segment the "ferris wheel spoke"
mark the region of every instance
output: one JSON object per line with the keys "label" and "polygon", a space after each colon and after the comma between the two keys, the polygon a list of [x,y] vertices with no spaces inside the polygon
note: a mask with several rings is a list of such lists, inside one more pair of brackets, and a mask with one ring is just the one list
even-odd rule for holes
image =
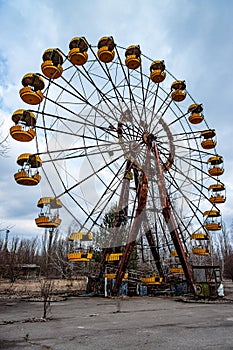
{"label": "ferris wheel spoke", "polygon": [[149,130],[151,129],[153,121],[153,117],[155,114],[155,112],[156,104],[158,100],[159,85],[158,83],[155,91],[154,94],[152,94],[154,100],[153,102],[151,116],[152,114],[151,120],[149,126]]}
{"label": "ferris wheel spoke", "polygon": [[[98,129],[103,131],[111,136],[116,138],[117,136],[113,133],[111,131],[109,128],[110,127],[105,127],[98,125],[94,124],[94,122],[91,122],[84,118],[85,117],[80,117],[80,115],[78,115],[78,118],[83,119],[83,122],[80,122],[80,120],[77,121],[69,118],[61,117],[56,117],[57,119],[62,120],[65,122],[67,122],[74,123],[79,125],[80,124],[84,126],[89,126],[94,128],[98,130]],[[71,113],[76,117],[77,117],[76,113],[75,113],[63,105],[59,105],[58,103],[58,106],[66,111]],[[48,114],[47,115],[47,116],[52,117],[54,117],[54,115]],[[49,101],[53,103],[53,101],[48,99]],[[39,128],[38,125],[37,128]],[[75,134],[76,136],[76,133]]]}
{"label": "ferris wheel spoke", "polygon": [[175,119],[171,122],[168,124],[168,128],[169,127],[178,122],[183,118],[187,116],[188,114],[188,112],[185,113],[181,112],[182,114],[180,116],[176,116],[176,119]]}
{"label": "ferris wheel spoke", "polygon": [[[107,118],[104,120],[108,121],[110,119],[108,118],[115,120],[116,122],[116,119],[112,113],[111,114],[109,113],[104,112],[103,109],[101,109],[95,105],[94,105],[90,102],[91,98],[94,94],[96,94],[100,95],[103,102],[104,102],[105,106],[107,106],[110,111],[111,111],[113,107],[115,109],[119,112],[120,111],[118,106],[111,101],[113,100],[108,97],[108,94],[104,94],[100,89],[93,90],[93,91],[89,96],[87,100],[75,89],[75,92],[79,94],[81,97],[81,101],[82,101],[87,105],[89,105],[92,109],[96,111],[96,113],[100,113],[102,117],[103,118]],[[103,86],[103,90],[105,87],[106,86]],[[111,108],[108,106],[111,105]],[[74,86],[72,85],[71,85],[72,87]],[[88,104],[87,102],[88,100]]]}
{"label": "ferris wheel spoke", "polygon": [[[84,88],[84,84],[83,83],[82,78],[88,81],[89,83],[99,94],[105,101],[106,97],[105,94],[103,92],[95,82],[96,81],[92,78],[99,78],[104,81],[105,81],[104,85],[102,87],[103,90],[108,84],[108,80],[107,77],[104,77],[100,75],[98,75],[94,73],[90,74],[90,72],[92,68],[94,63],[88,68],[90,69],[86,69],[85,66],[82,66],[82,68],[80,68],[77,66],[75,66],[80,78],[80,82],[82,82],[83,90],[85,93],[86,95],[86,92]],[[89,98],[91,97],[90,95]]]}
{"label": "ferris wheel spoke", "polygon": [[[97,209],[102,203],[104,197],[105,199],[105,195],[109,192],[110,189],[111,195],[108,201],[104,201],[105,205],[102,207],[101,205],[102,210],[98,215],[96,219],[98,222],[98,220],[102,214],[102,213],[106,208],[115,194],[121,184],[119,182],[118,185],[115,189],[116,190],[112,190],[112,186],[114,183],[115,179],[114,176],[107,186],[94,207],[93,208],[90,214],[85,220],[81,229],[85,227],[85,226],[89,220],[89,216],[93,216]],[[116,172],[116,177],[118,177],[122,170],[125,165],[126,161],[127,160],[125,160],[120,168],[119,167],[117,174]],[[94,225],[92,225],[90,229],[91,230],[93,229]]]}
{"label": "ferris wheel spoke", "polygon": [[[92,69],[94,65],[94,60],[87,70],[85,66],[80,67],[76,66],[75,67],[75,68],[78,73],[80,80],[81,84],[82,82],[82,87],[83,93],[87,94],[84,88],[84,86],[83,79],[89,82],[90,86],[92,86],[92,88],[94,88],[92,93],[88,98],[89,100],[95,90],[99,93],[100,96],[106,100],[106,96],[102,90],[107,86],[108,86],[109,81],[108,80],[107,74],[106,73],[106,77],[102,75],[96,74],[93,71],[91,74]],[[104,83],[104,84],[100,89],[99,86],[94,82],[96,81],[92,78],[97,78],[102,80]],[[108,101],[111,102],[111,101],[107,98]],[[102,63],[101,66],[103,67]],[[93,53],[93,48],[92,51]]]}
{"label": "ferris wheel spoke", "polygon": [[87,176],[83,179],[78,182],[72,186],[68,188],[63,192],[58,195],[57,198],[58,198],[72,190],[83,183],[84,182],[95,176],[104,169],[112,164],[121,158],[121,155],[119,156],[98,169],[99,170],[95,170],[95,172]]}
{"label": "ferris wheel spoke", "polygon": [[[77,201],[71,193],[70,190],[68,193],[71,197],[78,205],[82,211],[85,215],[86,219],[85,226],[84,223],[82,223],[80,225],[80,229],[87,229],[86,225],[89,221],[92,222],[92,225],[89,229],[88,227],[88,232],[91,232],[92,228],[97,225],[97,226],[101,227],[101,224],[97,221],[102,214],[104,209],[108,206],[112,197],[116,192],[117,188],[113,189],[112,190],[110,186],[109,188],[110,189],[110,193],[109,195],[104,197],[104,201],[102,196],[100,197],[103,202],[101,203],[100,201],[99,205],[96,205],[95,209],[95,211],[98,215],[96,218],[96,215],[92,215],[90,211],[88,214],[88,211],[83,208],[83,205],[80,205],[80,199],[83,201],[84,199],[84,202],[87,207],[88,208],[90,204],[93,207],[92,203],[87,204],[89,203],[87,203],[85,198],[80,197],[77,203]],[[99,215],[98,213],[99,211]]]}
{"label": "ferris wheel spoke", "polygon": [[213,153],[207,151],[201,150],[197,148],[194,148],[186,146],[179,144],[175,146],[181,149],[187,150],[187,151],[195,153],[199,153],[199,154],[201,153],[204,157],[204,155],[207,156],[213,156]]}
{"label": "ferris wheel spoke", "polygon": [[[116,51],[119,63],[121,67],[122,72],[125,79],[125,81],[128,93],[129,93],[129,97],[130,109],[131,111],[135,109],[137,111],[137,115],[140,115],[137,104],[134,97],[134,94],[131,87],[130,80],[130,73],[128,67],[126,72],[125,70],[125,66],[123,64],[119,53],[117,48],[116,46]],[[136,119],[135,120],[135,121],[137,124],[139,126]]]}
{"label": "ferris wheel spoke", "polygon": [[[106,71],[107,77],[108,77],[114,92],[114,94],[120,107],[122,103],[125,107],[125,111],[126,109],[127,111],[128,107],[125,101],[124,96],[123,94],[122,96],[120,89],[116,87],[122,84],[124,80],[123,79],[116,85],[113,80],[111,74],[110,69],[106,63]],[[125,112],[123,110],[121,106],[121,113]],[[118,69],[118,64],[117,67]],[[116,71],[117,73],[117,68]]]}
{"label": "ferris wheel spoke", "polygon": [[[182,184],[182,188],[185,189],[185,188],[190,186],[190,184],[197,186],[197,190],[199,188],[200,193],[204,190],[202,189],[207,189],[207,187],[203,185],[201,179],[202,181],[202,176],[208,175],[202,171],[202,169],[197,168],[201,173],[202,175],[201,177],[195,180],[193,177],[186,175],[183,171],[183,170],[178,167],[179,166],[174,165],[174,170],[179,176],[180,174],[180,179],[178,178],[180,182],[184,182]],[[169,177],[172,176],[171,171],[170,169],[169,172]],[[167,179],[167,177],[165,174],[165,178]],[[189,163],[188,163],[189,165],[191,164]],[[201,185],[201,189],[200,187]],[[207,199],[207,196],[206,197]]]}
{"label": "ferris wheel spoke", "polygon": [[[197,138],[195,137],[200,138],[200,131],[188,131],[186,132],[172,133],[172,135],[174,139],[179,140],[179,139],[176,139],[176,137],[180,136],[185,138],[185,140],[189,140],[189,137],[187,136],[192,135],[190,136],[191,140],[193,137],[194,139]],[[162,132],[163,131],[161,128],[160,130],[155,133],[158,134]],[[164,135],[159,136],[162,138],[167,137]],[[199,135],[199,137],[195,136],[195,135]],[[181,140],[183,140],[183,138],[180,139]]]}
{"label": "ferris wheel spoke", "polygon": [[[74,89],[74,92],[73,92],[61,85],[55,82],[53,82],[53,84],[64,92],[65,92],[72,97],[79,100],[80,101],[84,104],[88,106],[94,110],[98,113],[100,113],[101,116],[107,120],[111,119],[115,120],[117,119],[112,118],[112,114],[108,114],[101,110],[95,105],[92,104],[89,99],[86,99],[71,83],[64,78],[63,79],[67,84],[69,87]],[[71,113],[75,115],[75,113],[71,110],[62,106],[61,102],[55,101],[54,100],[47,97],[47,100],[52,103],[66,110],[66,111],[70,111]],[[79,115],[79,117],[85,121],[85,118]],[[69,102],[66,103],[72,104],[73,101]],[[92,94],[96,92],[94,91],[93,91]],[[95,127],[99,127],[97,126],[95,125]],[[114,107],[116,107],[115,104]]]}
{"label": "ferris wheel spoke", "polygon": [[[187,133],[183,125],[181,125],[181,120],[187,116],[188,114],[188,112],[185,112],[185,113],[176,105],[179,111],[180,115],[177,114],[170,104],[169,108],[172,114],[174,114],[175,118],[175,119],[167,124],[167,127],[170,128],[173,124],[178,123],[179,123],[179,126],[180,124],[182,128],[184,133]],[[192,131],[190,126],[187,122],[187,125],[191,131],[192,134],[194,132]],[[156,132],[158,133],[164,130],[160,129]]]}
{"label": "ferris wheel spoke", "polygon": [[[100,150],[96,150],[96,151],[91,153],[87,153],[85,149],[85,153],[81,154],[76,154],[78,150],[74,150],[75,155],[74,153],[72,156],[72,153],[68,155],[64,154],[63,156],[61,155],[56,156],[56,158],[52,158],[48,160],[48,159],[43,161],[43,163],[54,162],[64,160],[69,160],[77,158],[84,158],[92,156],[96,156],[100,154]],[[63,153],[67,151],[69,152],[73,150],[70,149],[66,149],[68,150],[57,151],[53,152],[52,151],[46,152],[39,152],[35,155],[47,154],[55,153]],[[107,154],[109,154],[109,150],[102,150],[101,153],[102,155]],[[113,151],[118,151],[116,150],[114,149]],[[119,151],[120,149],[117,150]]]}
{"label": "ferris wheel spoke", "polygon": [[[216,179],[208,173],[202,168],[204,167],[199,168],[198,166],[194,165],[194,164],[193,160],[192,163],[188,158],[176,156],[179,158],[185,163],[189,166],[193,168],[193,170],[196,170],[202,174],[202,176],[206,176],[206,178],[211,178]],[[206,163],[204,162],[202,162],[197,160],[198,163],[202,165]],[[178,167],[176,167],[176,170],[178,170]],[[179,171],[181,171],[180,169]]]}
{"label": "ferris wheel spoke", "polygon": [[[41,130],[42,130],[45,132],[51,132],[57,134],[61,134],[73,136],[74,136],[81,139],[80,140],[85,139],[86,140],[93,141],[97,141],[102,143],[101,146],[108,146],[112,144],[111,141],[107,141],[105,138],[103,139],[92,136],[86,135],[82,133],[83,134],[79,134],[71,132],[64,131],[60,129],[55,129],[48,127],[44,127],[37,126],[36,129]],[[87,146],[90,147],[98,147],[95,145],[96,146],[89,145]],[[104,145],[102,142],[106,143]],[[41,155],[43,153],[42,151]]]}
{"label": "ferris wheel spoke", "polygon": [[169,248],[173,243],[171,237],[169,237],[169,233],[167,229],[167,225],[164,221],[162,214],[155,210],[153,214],[154,216],[155,225],[157,222],[158,226],[156,229],[157,231],[156,239],[157,241],[157,246],[159,250],[163,250],[166,255],[166,251],[165,247]]}
{"label": "ferris wheel spoke", "polygon": [[[68,191],[67,193],[70,198],[74,201],[79,208],[84,215],[85,213],[85,216],[88,216],[89,214],[83,207],[76,198],[72,195],[71,191]],[[94,219],[93,220],[91,216],[90,219],[95,225],[100,226]],[[77,221],[76,219],[75,221]]]}
{"label": "ferris wheel spoke", "polygon": [[156,112],[156,115],[158,115],[158,114],[164,106],[165,104],[166,106],[163,110],[161,114],[156,122],[155,126],[152,129],[152,133],[154,133],[156,129],[156,128],[160,121],[163,117],[166,112],[170,106],[170,105],[172,102],[172,100],[170,100],[167,104],[166,102],[170,96],[169,93],[162,103]]}
{"label": "ferris wheel spoke", "polygon": [[[143,80],[143,76],[147,81],[146,87],[145,89],[144,98],[145,102],[148,101],[148,105],[150,105],[150,99],[152,100],[153,98],[153,102],[154,104],[155,97],[157,94],[155,93],[154,95],[154,91],[152,94],[153,88],[152,86],[151,88],[151,79],[144,75],[142,69],[142,67],[140,67],[141,80]],[[157,84],[157,91],[159,87],[159,84]],[[149,96],[147,95],[151,95],[151,97],[149,100]],[[147,107],[145,103],[145,105],[145,110]],[[153,109],[151,110],[153,111]],[[153,116],[153,112],[152,113]]]}
{"label": "ferris wheel spoke", "polygon": [[[197,136],[193,133],[192,132],[192,136],[188,136],[188,134],[185,135],[184,133],[177,134],[175,135],[173,134],[172,136],[174,140],[174,143],[177,143],[179,146],[179,142],[186,141],[196,140],[200,140],[200,131]],[[166,136],[161,134],[160,136],[159,133],[161,133],[162,130],[159,131],[161,132],[156,132],[157,137],[163,140],[163,139],[168,136],[166,134]],[[183,136],[179,138],[176,137],[179,136]]]}
{"label": "ferris wheel spoke", "polygon": [[[122,245],[122,237],[124,226],[123,227],[121,222],[119,227],[119,224],[116,223],[115,222],[113,229],[110,229],[108,243],[107,242],[107,247],[114,246]],[[121,194],[119,194],[119,200],[117,208],[117,213],[119,213],[126,208],[128,208],[128,203],[129,205],[128,199],[129,187],[124,185],[129,181],[124,178],[122,182],[120,183],[121,189]],[[105,209],[108,203],[104,202],[105,204],[104,209]],[[128,165],[129,161],[127,161],[127,165],[126,168],[128,168]],[[120,186],[118,186],[116,190],[118,190]],[[114,196],[115,192],[111,194]],[[98,217],[100,216],[102,212],[101,212]],[[122,209],[122,205],[124,206]],[[125,164],[124,162],[123,167]],[[109,199],[112,199],[112,195],[111,198]]]}
{"label": "ferris wheel spoke", "polygon": [[[195,195],[195,197],[200,198],[200,194],[201,195],[203,199],[204,198],[209,201],[209,199],[207,195],[206,196],[203,190],[205,189],[206,191],[208,188],[202,184],[199,183],[201,182],[197,180],[193,180],[191,177],[187,177],[186,180],[188,180],[189,184],[185,185],[184,183],[181,187],[185,189],[182,191],[185,191],[187,195],[193,196],[194,195],[193,192],[186,190],[185,187],[189,187],[190,184],[194,187],[197,192]],[[177,188],[174,192],[175,194],[176,192]],[[181,192],[181,196],[182,198],[182,194]]]}
{"label": "ferris wheel spoke", "polygon": [[[145,92],[144,83],[144,78],[142,68],[142,66],[140,66],[140,81],[141,79],[140,83],[142,98],[142,102],[143,104],[141,116],[144,114],[146,123],[147,123],[147,119],[146,106],[146,99],[147,89]],[[148,85],[150,81],[151,80],[148,80]]]}
{"label": "ferris wheel spoke", "polygon": [[[130,72],[128,69],[128,79],[130,86],[130,102],[131,110],[135,110],[136,112],[132,115],[136,114],[138,118],[135,117],[133,121],[134,125],[140,128],[140,123],[142,119],[142,114],[145,114],[144,107],[144,102],[140,95],[137,95],[137,91],[142,88],[141,87],[140,81],[137,81],[137,85],[132,84],[131,81],[132,77]],[[141,111],[140,112],[139,106],[141,107]]]}
{"label": "ferris wheel spoke", "polygon": [[[198,212],[202,215],[203,213],[200,209],[198,205],[197,206],[193,200],[188,196],[186,195],[184,191],[180,189],[180,187],[175,178],[174,178],[171,173],[170,178],[168,177],[167,176],[166,181],[172,185],[176,190],[179,194],[180,193],[182,198],[185,199],[186,202],[192,211],[194,215],[197,211]],[[202,195],[201,189],[197,187],[196,188]],[[193,186],[195,183],[196,182],[192,182]],[[199,221],[201,225],[202,225],[201,221]],[[200,200],[200,195],[199,197],[199,202]],[[190,181],[192,180],[190,179],[189,179]],[[207,196],[206,199],[208,199]]]}
{"label": "ferris wheel spoke", "polygon": [[[63,206],[64,208],[75,221],[79,223],[80,226],[81,222],[78,220],[76,215],[74,215],[73,211],[68,208],[70,207],[66,206],[67,205],[63,203]],[[55,198],[57,198],[56,196],[56,192],[54,191],[52,182],[50,181],[49,177],[48,177],[46,172],[44,172],[44,175],[46,179],[49,184],[53,194]]]}
{"label": "ferris wheel spoke", "polygon": [[[105,85],[103,86],[101,90],[99,89],[96,87],[97,92],[101,98],[101,99],[105,104],[108,108],[110,112],[111,111],[114,109],[115,109],[117,113],[122,113],[121,101],[119,99],[119,94],[120,93],[116,94],[116,88],[114,85],[110,90],[110,86],[108,89],[105,93],[102,91],[103,90],[106,90],[109,84],[109,80],[107,80]],[[110,92],[114,91],[113,92],[113,94],[111,97]],[[115,96],[117,99],[117,104],[115,101]],[[120,96],[122,100],[124,99],[122,98],[124,97]],[[95,84],[93,81],[94,86],[96,86]]]}
{"label": "ferris wheel spoke", "polygon": [[[118,90],[116,86],[113,82],[108,66],[106,65],[104,66],[101,62],[101,66],[104,71],[104,72],[109,79],[110,82],[114,91],[116,97],[120,107],[123,100],[125,107],[126,105],[126,109],[128,109],[128,107],[126,103],[125,102],[125,97],[120,94],[120,90],[118,87]],[[119,65],[120,65],[125,77],[126,77],[126,74],[120,57],[118,57],[119,61]],[[137,105],[134,100],[134,96],[133,93],[130,92],[130,102],[132,98],[134,105],[137,109]],[[131,91],[130,88],[130,84],[128,84],[128,79],[127,81],[127,85],[129,89],[129,91]],[[122,84],[120,83],[119,83],[118,86]],[[132,109],[132,104],[131,106],[131,111]],[[121,110],[122,112],[124,111],[122,110]],[[118,68],[118,63],[117,66]],[[124,81],[123,79],[122,82]],[[93,49],[92,50],[93,52]]]}
{"label": "ferris wheel spoke", "polygon": [[[177,145],[174,145],[176,149],[176,154],[177,158],[181,161],[184,160],[188,164],[191,166],[193,163],[191,162],[195,162],[201,165],[201,169],[203,169],[203,164],[207,165],[206,164],[206,161],[204,161],[198,158],[191,158],[189,155],[190,151],[188,154],[184,154],[183,149],[181,150],[183,151],[179,151],[179,145],[177,148]],[[168,150],[166,146],[166,143],[160,143],[159,141],[158,146],[158,147],[162,156],[164,156],[166,159],[166,156],[168,152]],[[198,155],[201,153],[199,152],[196,154]],[[190,150],[190,148],[187,148],[187,150]],[[177,149],[178,147],[178,151]]]}
{"label": "ferris wheel spoke", "polygon": [[[101,156],[108,169],[108,170],[112,172],[112,176],[113,174],[117,179],[118,175],[116,177],[116,174],[115,169],[111,169],[113,168],[109,166],[105,158],[104,159],[104,154],[105,153],[101,152]],[[101,174],[97,173],[96,172],[96,177],[99,181],[101,183],[105,186],[106,186],[105,180],[102,177],[102,172]],[[92,159],[89,155],[89,157],[87,157],[88,161],[93,173],[95,173],[95,168],[93,164],[93,157]]]}

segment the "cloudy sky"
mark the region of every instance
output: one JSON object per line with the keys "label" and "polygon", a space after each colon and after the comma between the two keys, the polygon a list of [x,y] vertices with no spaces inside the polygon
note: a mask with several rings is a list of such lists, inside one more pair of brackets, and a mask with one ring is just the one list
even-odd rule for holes
{"label": "cloudy sky", "polygon": [[[233,218],[233,161],[232,157],[233,133],[232,113],[233,107],[233,47],[232,43],[233,31],[233,3],[227,0],[146,0],[142,1],[136,0],[104,0],[68,1],[64,2],[52,0],[0,0],[0,94],[1,138],[6,137],[10,126],[12,126],[11,113],[22,106],[18,92],[21,87],[21,79],[25,73],[38,71],[43,51],[50,47],[58,47],[67,52],[69,41],[76,36],[85,36],[94,46],[103,35],[112,35],[119,46],[127,47],[132,44],[139,44],[144,54],[149,57],[158,57],[164,59],[168,70],[176,76],[181,77],[187,82],[189,93],[204,106],[206,118],[210,127],[216,129],[218,143],[217,147],[218,153],[224,157],[225,165],[225,173],[221,179],[227,186],[227,202],[221,206],[224,221],[229,225]],[[8,145],[9,149],[7,158],[1,157],[0,178],[0,228],[10,227],[12,234],[27,237],[41,234],[41,230],[35,227],[34,220],[38,213],[36,204],[41,195],[41,188],[24,188],[15,183],[13,175],[17,170],[16,157],[18,156],[17,143],[9,138]]]}

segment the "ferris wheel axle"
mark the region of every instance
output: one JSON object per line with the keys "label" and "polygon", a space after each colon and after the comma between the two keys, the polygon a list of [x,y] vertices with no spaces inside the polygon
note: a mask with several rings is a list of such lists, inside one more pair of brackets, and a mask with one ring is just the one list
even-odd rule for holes
{"label": "ferris wheel axle", "polygon": [[158,140],[157,139],[157,138],[154,134],[150,133],[147,130],[144,134],[143,132],[142,138],[143,142],[148,145],[149,149],[153,148],[152,147],[153,140],[154,141]]}

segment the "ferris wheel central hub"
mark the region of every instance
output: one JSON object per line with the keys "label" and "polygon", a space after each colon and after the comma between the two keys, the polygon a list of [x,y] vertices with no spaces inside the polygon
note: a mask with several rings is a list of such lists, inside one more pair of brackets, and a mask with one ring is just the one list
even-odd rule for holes
{"label": "ferris wheel central hub", "polygon": [[157,137],[153,134],[146,131],[146,132],[143,133],[142,138],[143,142],[149,146],[151,147],[149,148],[151,148],[153,140],[154,141],[156,141]]}

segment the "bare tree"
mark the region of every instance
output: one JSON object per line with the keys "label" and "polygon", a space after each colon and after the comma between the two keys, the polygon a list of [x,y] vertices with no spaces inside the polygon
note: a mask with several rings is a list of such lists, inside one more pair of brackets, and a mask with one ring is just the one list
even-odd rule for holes
{"label": "bare tree", "polygon": [[17,253],[18,247],[20,242],[18,237],[13,237],[10,243],[10,247],[9,248],[6,252],[5,258],[6,258],[7,273],[9,277],[11,282],[15,282],[15,281],[17,277],[17,272],[18,258]]}
{"label": "bare tree", "polygon": [[15,237],[9,238],[9,230],[6,230],[5,237],[4,239],[0,239],[0,262],[1,276],[4,278],[9,278],[13,282],[19,277],[21,276],[23,265],[32,264],[39,265],[41,259],[39,246],[37,238],[29,239],[20,239],[19,237]]}
{"label": "bare tree", "polygon": [[226,257],[232,253],[233,249],[233,229],[232,224],[230,230],[228,229],[227,228],[225,223],[224,222],[222,226],[222,230],[220,233],[216,233],[216,234],[213,239],[213,247],[215,252],[218,256],[218,258],[220,261],[225,259],[225,257]]}
{"label": "bare tree", "polygon": [[[3,136],[1,132],[0,133],[0,140],[1,138],[0,145],[0,156],[5,157],[6,157],[9,149],[8,140],[8,136]],[[3,123],[0,123],[0,131],[2,128]]]}
{"label": "bare tree", "polygon": [[232,280],[233,282],[233,253],[229,254],[229,255],[225,257],[224,262],[224,274],[223,274],[225,278],[228,278]]}
{"label": "bare tree", "polygon": [[51,309],[51,302],[52,292],[54,287],[54,283],[52,279],[47,277],[46,278],[40,279],[40,287],[41,295],[43,302],[43,318],[46,319],[48,315],[48,313]]}

